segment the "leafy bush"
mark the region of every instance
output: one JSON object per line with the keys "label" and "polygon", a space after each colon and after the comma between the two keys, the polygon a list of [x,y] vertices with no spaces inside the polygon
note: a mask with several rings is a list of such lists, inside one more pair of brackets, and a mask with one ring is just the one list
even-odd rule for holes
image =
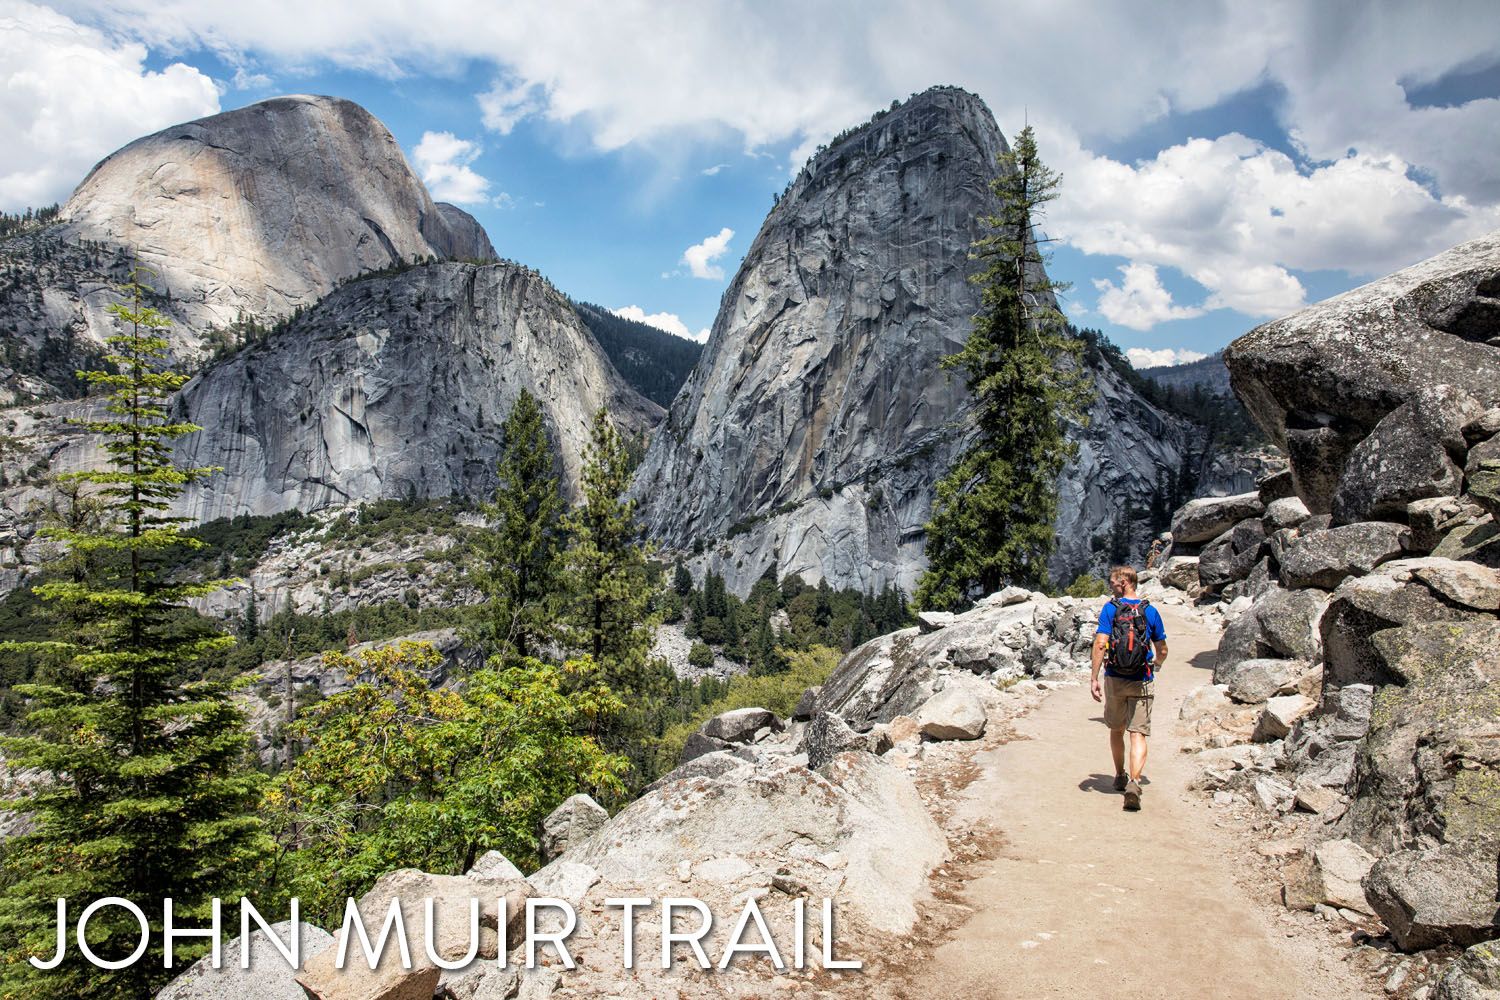
{"label": "leafy bush", "polygon": [[1103,596],[1109,592],[1108,584],[1105,580],[1087,573],[1081,573],[1064,591],[1064,595],[1079,598],[1095,598]]}

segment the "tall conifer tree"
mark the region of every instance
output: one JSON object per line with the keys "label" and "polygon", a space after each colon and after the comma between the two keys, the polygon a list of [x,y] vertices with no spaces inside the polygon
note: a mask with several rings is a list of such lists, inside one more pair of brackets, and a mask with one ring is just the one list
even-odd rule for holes
{"label": "tall conifer tree", "polygon": [[493,529],[480,535],[476,543],[479,566],[475,581],[487,598],[486,613],[479,630],[493,652],[507,661],[538,655],[539,648],[555,636],[555,597],[559,567],[559,520],[564,508],[540,404],[533,395],[523,389],[502,427],[503,449],[498,466],[498,481],[493,504],[485,505],[484,512],[493,522]]}
{"label": "tall conifer tree", "polygon": [[[102,413],[77,425],[101,440],[111,468],[71,475],[105,509],[103,523],[72,528],[54,524],[47,533],[71,554],[62,574],[35,589],[67,625],[55,642],[30,645],[57,654],[59,682],[17,687],[31,701],[21,737],[4,740],[4,752],[14,768],[33,768],[46,777],[11,805],[34,822],[32,833],[9,840],[0,877],[0,933],[6,960],[0,972],[5,996],[16,998],[147,998],[175,972],[163,968],[161,940],[162,900],[171,896],[177,927],[207,927],[212,897],[222,897],[229,913],[269,842],[256,815],[261,780],[248,766],[244,720],[222,685],[192,680],[198,660],[235,640],[197,623],[183,605],[221,585],[174,582],[163,573],[164,554],[205,544],[182,533],[169,508],[187,485],[217,470],[177,467],[172,460],[172,440],[201,428],[169,418],[168,397],[187,377],[164,369],[167,319],[143,303],[150,291],[135,273],[122,289],[127,301],[110,306],[123,331],[107,340],[114,371],[80,372],[83,379],[108,393]],[[134,901],[149,917],[151,942],[142,958],[121,971],[96,968],[72,949],[60,967],[42,973],[25,960],[55,954],[56,899],[65,898],[73,925],[86,904],[111,895]],[[141,935],[135,918],[119,907],[97,911],[87,929],[92,948],[101,958],[118,961],[133,953]],[[178,971],[201,949],[185,944],[175,949]]]}
{"label": "tall conifer tree", "polygon": [[1046,258],[1035,230],[1045,205],[1056,198],[1059,177],[1039,160],[1032,128],[1025,127],[1011,151],[1000,155],[1000,174],[991,184],[999,205],[998,214],[982,220],[992,232],[975,242],[971,256],[985,265],[971,280],[982,287],[982,305],[964,349],[944,360],[944,367],[961,370],[974,400],[978,436],[938,485],[931,520],[926,527],[929,568],[922,578],[915,600],[923,608],[961,609],[975,596],[1011,583],[1038,587],[1047,581],[1047,561],[1055,546],[1053,523],[1057,513],[1057,478],[1074,449],[1065,436],[1066,422],[1084,420],[1089,391],[1081,371],[1082,342],[1069,336],[1053,295],[1067,287],[1045,276]]}

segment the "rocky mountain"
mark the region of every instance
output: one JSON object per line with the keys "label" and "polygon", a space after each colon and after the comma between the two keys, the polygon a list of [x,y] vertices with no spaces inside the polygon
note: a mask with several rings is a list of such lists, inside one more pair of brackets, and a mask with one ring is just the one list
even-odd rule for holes
{"label": "rocky mountain", "polygon": [[62,208],[56,224],[0,245],[7,276],[0,294],[0,328],[11,345],[11,365],[26,370],[44,352],[73,354],[108,335],[110,288],[135,264],[155,272],[148,280],[162,295],[156,305],[174,318],[173,347],[184,361],[198,358],[211,328],[232,342],[236,335],[230,328],[252,320],[265,325],[316,302],[343,280],[361,273],[425,259],[494,259],[495,251],[478,222],[455,206],[435,203],[407,163],[391,132],[363,108],[345,99],[290,95],[176,126],[132,142],[97,164]]}
{"label": "rocky mountain", "polygon": [[[938,362],[961,347],[980,303],[968,247],[983,232],[979,219],[996,208],[989,186],[1006,142],[981,99],[957,88],[934,88],[843,136],[809,162],[769,214],[723,298],[707,347],[652,443],[634,486],[649,533],[666,548],[697,554],[697,565],[714,568],[741,594],[769,567],[839,586],[878,587],[890,581],[912,589],[923,566],[923,532],[936,482],[959,454],[970,431],[970,400],[961,380],[950,379]],[[1089,429],[1074,429],[1080,456],[1064,473],[1054,574],[1065,580],[1098,560],[1096,543],[1127,499],[1144,513],[1163,470],[1177,468],[1194,432],[1187,422],[1159,413],[1107,366],[1093,367],[1099,390]]]}
{"label": "rocky mountain", "polygon": [[1209,393],[1228,396],[1231,392],[1229,371],[1225,364],[1222,352],[1216,352],[1208,357],[1182,364],[1147,367],[1139,370],[1140,375],[1151,380],[1164,387],[1188,390],[1200,385]]}
{"label": "rocky mountain", "polygon": [[[275,334],[199,374],[179,393],[175,412],[205,429],[180,440],[177,459],[186,465],[222,467],[222,472],[188,494],[186,514],[197,520],[321,507],[386,497],[482,497],[492,490],[502,422],[522,389],[529,390],[542,405],[568,494],[576,495],[594,412],[604,406],[626,433],[643,434],[659,420],[662,410],[624,383],[563,296],[536,272],[515,264],[438,263],[348,283]],[[67,450],[55,455],[52,468],[67,468],[87,457]]]}

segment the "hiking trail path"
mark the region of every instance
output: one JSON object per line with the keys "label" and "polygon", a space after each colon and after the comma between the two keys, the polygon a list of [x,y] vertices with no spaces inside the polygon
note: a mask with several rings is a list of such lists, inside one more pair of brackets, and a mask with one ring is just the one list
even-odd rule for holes
{"label": "hiking trail path", "polygon": [[1220,632],[1194,618],[1163,606],[1171,654],[1158,680],[1141,812],[1123,812],[1121,794],[1112,790],[1113,770],[1100,706],[1091,699],[1087,681],[1051,689],[1038,707],[1011,722],[1017,738],[978,751],[971,760],[978,772],[953,804],[948,825],[995,827],[1002,841],[986,858],[951,864],[950,909],[964,914],[945,931],[907,953],[900,996],[950,999],[1064,997],[1154,1000],[1317,997],[1328,1000],[1376,995],[1327,942],[1278,922],[1271,885],[1259,900],[1234,880],[1248,845],[1231,830],[1218,827],[1202,793],[1188,790],[1195,772],[1178,726],[1178,708],[1189,691],[1210,682]]}

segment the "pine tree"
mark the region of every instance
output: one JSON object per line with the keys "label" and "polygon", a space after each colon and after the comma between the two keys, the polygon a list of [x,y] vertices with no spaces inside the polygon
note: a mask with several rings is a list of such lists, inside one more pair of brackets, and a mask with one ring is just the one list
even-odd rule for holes
{"label": "pine tree", "polygon": [[630,474],[629,458],[608,414],[601,408],[594,416],[590,446],[585,455],[582,502],[561,519],[569,543],[563,557],[562,591],[565,596],[561,637],[566,647],[593,660],[604,684],[631,707],[611,720],[609,731],[595,734],[609,750],[629,753],[636,766],[635,778],[642,777],[644,728],[671,672],[651,655],[656,622],[649,616],[658,582],[647,561],[649,555],[634,518],[634,501],[624,497]]}
{"label": "pine tree", "polygon": [[246,644],[254,643],[259,635],[259,613],[257,596],[253,586],[242,618],[241,631],[241,637]]}
{"label": "pine tree", "polygon": [[476,631],[493,653],[507,659],[534,656],[554,635],[554,602],[558,579],[559,521],[564,508],[540,405],[534,396],[523,389],[502,427],[503,446],[494,501],[482,508],[494,527],[476,538],[475,547],[478,562],[474,583],[487,598],[483,620]]}
{"label": "pine tree", "polygon": [[945,368],[962,370],[974,400],[978,436],[938,485],[931,520],[926,527],[929,567],[918,588],[917,603],[924,608],[963,608],[973,596],[1013,583],[1040,588],[1047,580],[1047,562],[1055,544],[1053,524],[1057,509],[1057,478],[1075,448],[1064,435],[1067,421],[1084,421],[1089,392],[1081,371],[1082,341],[1069,337],[1053,296],[1066,287],[1045,276],[1046,256],[1035,231],[1044,206],[1057,197],[1058,176],[1040,161],[1030,126],[1019,134],[1013,150],[1000,156],[1000,175],[991,183],[1000,211],[982,220],[993,231],[975,242],[971,257],[983,263],[983,270],[970,279],[982,287],[982,306],[963,350],[943,360]]}
{"label": "pine tree", "polygon": [[[107,340],[116,372],[80,372],[85,381],[108,392],[104,412],[77,425],[102,439],[112,469],[72,474],[104,506],[103,522],[96,527],[51,526],[47,534],[71,553],[62,574],[35,588],[40,598],[61,610],[59,639],[42,645],[58,656],[61,681],[17,687],[31,701],[22,736],[3,741],[9,764],[49,775],[14,805],[35,823],[34,831],[6,843],[0,904],[4,996],[18,998],[148,998],[173,972],[162,967],[161,900],[171,896],[178,927],[207,926],[212,896],[222,897],[229,913],[269,843],[256,814],[261,782],[247,766],[247,741],[242,717],[222,685],[190,680],[198,662],[234,643],[184,610],[186,600],[217,590],[221,582],[181,583],[167,578],[164,555],[205,544],[184,534],[168,508],[186,486],[216,470],[176,467],[171,456],[172,441],[200,428],[168,418],[167,399],[187,378],[163,368],[166,319],[142,302],[150,292],[134,271],[122,290],[127,300],[109,308],[126,331]],[[73,922],[87,903],[111,895],[133,900],[149,916],[151,942],[143,958],[123,970],[96,969],[73,950],[59,968],[40,974],[25,958],[53,956],[57,898],[65,898]],[[119,907],[99,911],[89,926],[91,946],[102,958],[120,960],[133,952],[141,934],[134,918]],[[203,948],[177,947],[178,970]]]}

